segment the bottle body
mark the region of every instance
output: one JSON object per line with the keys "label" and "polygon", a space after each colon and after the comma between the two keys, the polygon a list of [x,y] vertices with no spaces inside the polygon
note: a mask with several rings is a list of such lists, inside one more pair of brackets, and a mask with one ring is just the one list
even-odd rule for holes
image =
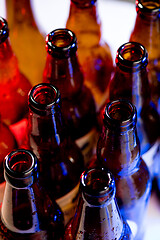
{"label": "bottle body", "polygon": [[6,0],[7,18],[9,26],[10,32],[10,37],[13,49],[18,59],[20,69],[23,74],[28,78],[32,85],[42,82],[43,71],[45,63],[46,56],[45,45],[45,39],[40,32],[37,26],[32,12],[32,8],[29,0],[23,0],[19,1],[11,0]]}
{"label": "bottle body", "polygon": [[106,93],[107,86],[113,69],[113,62],[111,53],[109,45],[101,39],[101,24],[98,16],[97,1],[83,1],[76,0],[78,1],[71,1],[70,6],[70,10],[66,25],[67,28],[72,30],[76,34],[78,41],[78,58],[84,74],[84,82],[86,86],[90,88],[95,99],[96,105],[96,109],[98,110],[107,98]]}
{"label": "bottle body", "polygon": [[6,184],[3,202],[1,210],[0,231],[0,239],[57,239],[62,239],[64,227],[63,222],[63,215],[59,207],[54,201],[52,202],[40,184],[38,177],[38,173],[37,160],[36,156],[30,151],[22,149],[20,149],[10,153],[6,156],[4,165],[5,173]]}
{"label": "bottle body", "polygon": [[130,224],[135,239],[142,239],[144,232],[144,225],[145,215],[150,195],[151,189],[151,179],[149,171],[147,166],[143,160],[140,156],[140,147],[136,129],[136,108],[131,103],[126,100],[115,100],[115,101],[108,103],[105,109],[104,116],[104,124],[103,129],[98,141],[97,148],[97,163],[110,170],[113,174],[115,179],[116,189],[116,196],[119,208],[124,219],[128,220]]}
{"label": "bottle body", "polygon": [[43,82],[50,83],[54,85],[60,90],[62,99],[63,100],[62,107],[62,112],[67,126],[72,138],[78,145],[81,149],[83,153],[84,157],[86,163],[92,154],[94,150],[97,135],[96,128],[96,117],[95,102],[93,96],[91,92],[83,83],[83,75],[80,68],[76,53],[77,47],[76,37],[73,32],[67,29],[57,29],[48,34],[46,39],[47,49],[48,55],[47,53],[46,65],[44,71],[43,78]]}

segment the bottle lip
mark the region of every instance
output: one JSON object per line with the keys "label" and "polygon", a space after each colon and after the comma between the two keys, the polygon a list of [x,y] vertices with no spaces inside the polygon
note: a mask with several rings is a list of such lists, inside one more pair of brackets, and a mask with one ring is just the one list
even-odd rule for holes
{"label": "bottle lip", "polygon": [[35,85],[30,91],[28,95],[28,102],[29,108],[38,114],[42,115],[46,115],[48,112],[49,109],[49,114],[51,109],[53,110],[55,107],[59,107],[61,102],[61,98],[59,89],[53,85],[48,83],[42,83]]}
{"label": "bottle lip", "polygon": [[119,100],[112,101],[110,102],[106,105],[103,117],[104,125],[105,126],[115,131],[119,130],[122,132],[123,132],[127,131],[135,126],[136,126],[137,118],[137,113],[135,105],[130,102],[129,100],[123,99],[117,99]]}
{"label": "bottle lip", "polygon": [[146,67],[148,63],[148,54],[146,48],[141,44],[137,42],[127,42],[120,46],[118,50],[117,49],[116,60],[116,65],[121,67],[130,68],[134,68],[138,69]]}
{"label": "bottle lip", "polygon": [[142,11],[142,12],[150,14],[153,13],[157,13],[155,14],[159,13],[160,15],[160,4],[159,0],[152,1],[148,0],[142,1],[144,0],[136,0],[136,11],[139,12],[137,11]]}
{"label": "bottle lip", "polygon": [[96,5],[94,4],[98,1],[96,0],[86,0],[88,1],[84,0],[71,0],[71,2],[72,2],[78,6],[80,8],[88,8],[94,5]]}
{"label": "bottle lip", "polygon": [[32,151],[25,149],[18,149],[11,152],[5,157],[4,162],[4,174],[6,181],[7,181],[12,185],[15,187],[20,188],[22,188],[32,184],[38,176],[38,161],[36,156]]}
{"label": "bottle lip", "polygon": [[49,54],[57,58],[68,58],[77,51],[77,39],[74,33],[70,30],[66,28],[60,28],[52,31],[46,36],[46,49]]}
{"label": "bottle lip", "polygon": [[0,44],[6,40],[8,38],[9,34],[8,24],[6,20],[4,18],[0,17]]}
{"label": "bottle lip", "polygon": [[81,175],[80,182],[80,188],[82,191],[83,195],[87,201],[88,202],[93,205],[101,205],[107,203],[105,202],[110,202],[110,201],[115,195],[116,188],[115,187],[115,181],[112,174],[107,169],[103,168],[94,168],[85,170]]}

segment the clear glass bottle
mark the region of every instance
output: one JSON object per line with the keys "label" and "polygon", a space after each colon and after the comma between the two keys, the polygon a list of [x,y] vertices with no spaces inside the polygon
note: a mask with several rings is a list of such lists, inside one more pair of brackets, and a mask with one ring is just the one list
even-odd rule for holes
{"label": "clear glass bottle", "polygon": [[129,223],[134,236],[134,239],[139,240],[143,239],[146,213],[151,191],[151,178],[148,167],[140,155],[140,147],[136,126],[137,116],[136,107],[132,103],[127,100],[123,99],[119,100],[116,100],[108,103],[105,109],[103,119],[104,122],[102,131],[99,138],[97,145],[97,157],[96,161],[90,164],[90,168],[93,167],[93,163],[96,166],[102,166],[111,171],[114,177],[116,186],[116,198],[123,218]]}
{"label": "clear glass bottle", "polygon": [[7,240],[16,240],[20,239],[27,240],[33,239],[41,240],[62,239],[64,231],[63,214],[59,207],[55,201],[51,201],[46,192],[42,187],[39,178],[38,162],[37,158],[31,151],[22,149],[17,149],[19,150],[13,151],[6,156],[4,163],[4,173],[6,181],[5,191],[1,210],[0,223],[0,239]]}
{"label": "clear glass bottle", "polygon": [[18,64],[17,59],[12,49],[9,38],[9,31],[7,21],[1,17],[0,20],[0,104],[0,110],[1,120],[7,124],[8,125],[15,123],[19,121],[24,117],[28,110],[27,102],[28,94],[29,91],[31,87],[31,85],[27,78],[19,71],[19,67]]}
{"label": "clear glass bottle", "polygon": [[49,33],[46,38],[46,44],[47,56],[45,70],[44,68],[43,82],[47,82],[52,84],[60,90],[62,99],[63,100],[62,109],[63,115],[71,136],[73,140],[75,140],[77,144],[81,149],[86,163],[90,157],[93,153],[95,146],[97,138],[96,123],[96,115],[95,102],[93,96],[91,92],[83,83],[83,75],[79,63],[77,56],[77,40],[75,34],[71,31],[67,29],[63,28],[64,29],[57,29]]}
{"label": "clear glass bottle", "polygon": [[119,240],[126,239],[132,239],[132,235],[129,227],[127,223],[123,221],[115,198],[115,193],[116,189],[115,186],[115,182],[112,175],[106,169],[100,168],[98,168],[87,170],[81,175],[80,185],[79,202],[74,216],[71,220],[66,228],[64,236],[64,240],[68,240],[83,239],[87,240],[91,239],[98,240],[110,240],[115,239]]}
{"label": "clear glass bottle", "polygon": [[107,98],[107,86],[109,82],[113,68],[113,62],[111,53],[109,45],[102,39],[101,27],[101,23],[100,18],[98,12],[98,0],[70,0],[70,9],[68,18],[66,23],[66,27],[74,32],[78,40],[78,56],[84,75],[84,82],[86,86],[90,88],[95,99],[96,103],[96,106],[97,112],[101,106]]}
{"label": "clear glass bottle", "polygon": [[148,52],[149,58],[148,71],[149,75],[149,80],[151,88],[151,94],[153,102],[156,104],[160,116],[160,4],[159,0],[137,0],[136,3],[136,8],[137,14],[134,27],[131,34],[130,39],[130,41],[133,41],[138,42],[144,45]]}
{"label": "clear glass bottle", "polygon": [[40,32],[38,28],[33,14],[30,0],[6,0],[7,19],[10,31],[10,38],[13,49],[18,59],[20,69],[23,74],[28,78],[32,85],[35,85],[42,82],[43,75],[43,71],[45,64],[46,57],[45,44],[45,38]]}
{"label": "clear glass bottle", "polygon": [[28,142],[27,146],[35,153],[39,160],[40,164],[40,175],[42,176],[43,182],[45,187],[49,193],[50,197],[56,200],[58,204],[61,208],[64,213],[65,225],[74,213],[75,207],[77,203],[77,197],[79,185],[79,179],[82,172],[84,168],[84,162],[83,156],[79,148],[71,138],[68,131],[65,127],[61,111],[61,105],[60,94],[59,90],[52,85],[47,83],[42,83],[33,87],[29,95],[29,107],[28,130]]}
{"label": "clear glass bottle", "polygon": [[158,140],[160,132],[160,118],[156,109],[156,108],[151,99],[150,90],[148,79],[148,73],[147,69],[148,59],[148,55],[145,47],[139,43],[133,42],[128,42],[122,45],[121,45],[117,52],[116,61],[116,65],[115,72],[110,82],[109,87],[109,98],[111,101],[119,99],[127,99],[133,103],[136,107],[137,111],[137,131],[140,142],[141,151],[141,155],[148,165],[152,175],[153,177],[156,171],[155,166],[156,162],[160,155],[159,146],[160,144]]}

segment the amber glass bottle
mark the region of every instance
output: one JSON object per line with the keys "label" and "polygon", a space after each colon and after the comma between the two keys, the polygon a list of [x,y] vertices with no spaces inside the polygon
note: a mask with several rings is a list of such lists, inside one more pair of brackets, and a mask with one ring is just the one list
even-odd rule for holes
{"label": "amber glass bottle", "polygon": [[27,101],[28,93],[31,87],[30,83],[25,76],[20,73],[19,69],[17,59],[15,55],[12,50],[9,38],[9,34],[8,25],[5,19],[1,18],[0,19],[0,113],[2,121],[9,125],[14,123],[22,119],[28,110],[27,103]]}
{"label": "amber glass bottle", "polygon": [[77,57],[77,40],[75,35],[72,31],[65,29],[57,29],[49,33],[46,38],[46,49],[48,53],[47,55],[46,64],[44,71],[44,76],[43,81],[50,83],[57,87],[60,90],[63,101],[62,106],[62,112],[69,131],[72,138],[82,150],[84,157],[86,163],[94,151],[94,148],[97,135],[96,130],[96,117],[95,102],[91,92],[83,83],[83,75],[81,71]]}
{"label": "amber glass bottle", "polygon": [[[139,140],[137,134],[136,123],[137,117],[136,110],[135,106],[126,100],[116,100],[108,103],[105,108],[103,121],[104,121],[103,129],[98,141],[97,146],[97,153],[96,166],[100,165],[111,171],[114,176],[115,180],[116,188],[116,196],[119,207],[123,218],[129,221],[132,231],[133,231],[134,239],[138,240],[143,239],[145,215],[151,190],[151,179],[148,168],[144,161],[140,156],[140,147]],[[90,167],[92,167],[93,165],[92,161]]]}
{"label": "amber glass bottle", "polygon": [[77,197],[79,185],[79,179],[84,167],[83,156],[80,149],[78,147],[71,139],[68,132],[65,128],[61,112],[61,107],[60,94],[59,90],[52,85],[45,83],[34,86],[30,92],[29,97],[29,113],[28,140],[28,144],[31,149],[37,156],[39,160],[40,164],[40,173],[45,187],[53,199],[55,198],[64,213],[65,223],[66,223],[74,213],[74,210],[77,203]]}
{"label": "amber glass bottle", "polygon": [[160,4],[159,0],[137,0],[136,3],[137,16],[136,18],[135,25],[130,37],[130,41],[134,41],[139,42],[144,45],[148,52],[149,56],[149,62],[148,66],[149,74],[149,82],[150,82],[152,98],[157,107],[159,113],[160,115]]}
{"label": "amber glass bottle", "polygon": [[91,239],[98,240],[112,240],[114,239],[119,240],[128,239],[132,239],[132,235],[129,226],[122,220],[117,203],[115,197],[115,182],[110,172],[102,168],[98,169],[97,168],[86,171],[81,175],[79,201],[74,217],[71,220],[66,228],[64,238],[66,240],[73,240],[77,239],[81,240],[83,239],[87,240]]}
{"label": "amber glass bottle", "polygon": [[32,85],[42,82],[43,75],[43,71],[45,64],[46,55],[45,46],[45,39],[40,32],[36,24],[32,10],[30,0],[6,0],[7,18],[10,31],[10,37],[13,50],[18,58],[19,64],[20,69],[25,76],[29,79]]}
{"label": "amber glass bottle", "polygon": [[40,184],[39,177],[38,162],[36,156],[30,151],[22,149],[18,149],[20,150],[13,151],[6,156],[4,164],[4,173],[6,181],[5,191],[1,210],[0,223],[0,239],[7,240],[20,240],[18,239],[28,240],[32,239],[37,240],[50,240],[54,239],[58,240],[62,239],[64,231],[63,214],[56,202],[52,202]]}
{"label": "amber glass bottle", "polygon": [[97,4],[98,0],[70,0],[70,10],[66,25],[67,28],[72,30],[76,34],[78,41],[78,57],[84,73],[84,81],[86,86],[90,88],[95,98],[97,111],[104,102],[107,97],[106,92],[107,87],[111,74],[113,70],[113,62],[111,53],[109,45],[105,42],[103,40],[101,36],[101,23],[99,18]]}
{"label": "amber glass bottle", "polygon": [[143,158],[147,163],[150,169],[152,174],[154,174],[154,164],[157,160],[155,159],[159,156],[158,154],[159,144],[158,139],[160,132],[160,119],[157,111],[155,106],[151,100],[147,69],[148,59],[148,55],[145,47],[139,43],[133,42],[129,42],[124,44],[118,49],[116,59],[116,68],[113,77],[110,82],[109,91],[109,97],[111,101],[116,100],[121,98],[130,100],[136,107],[137,111],[137,131],[140,142],[141,150],[141,154]]}

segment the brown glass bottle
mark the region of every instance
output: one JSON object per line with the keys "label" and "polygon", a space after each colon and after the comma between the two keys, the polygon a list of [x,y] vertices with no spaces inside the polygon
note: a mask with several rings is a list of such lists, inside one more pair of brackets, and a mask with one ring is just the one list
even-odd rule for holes
{"label": "brown glass bottle", "polygon": [[43,184],[49,193],[51,198],[55,198],[64,213],[65,223],[73,216],[75,207],[77,203],[77,196],[79,185],[79,179],[84,167],[83,156],[80,150],[73,140],[72,141],[66,128],[64,124],[61,112],[61,105],[60,94],[59,90],[52,85],[46,83],[42,83],[37,85],[32,88],[29,95],[29,113],[28,140],[28,145],[31,149],[37,156],[39,160],[40,164],[40,174],[43,180]]}
{"label": "brown glass bottle", "polygon": [[18,59],[19,65],[21,71],[30,81],[32,85],[42,82],[43,72],[44,67],[46,58],[45,43],[45,39],[40,32],[38,28],[35,20],[32,11],[30,0],[6,0],[7,19],[10,31],[10,38],[13,49]]}
{"label": "brown glass bottle", "polygon": [[97,135],[96,130],[96,117],[95,102],[91,92],[83,83],[83,75],[78,61],[77,54],[77,40],[75,34],[71,31],[67,29],[63,28],[64,29],[57,29],[49,33],[46,38],[46,49],[48,53],[47,56],[45,70],[44,68],[43,82],[47,82],[52,84],[60,90],[62,99],[63,99],[62,110],[63,115],[72,139],[76,141],[77,144],[81,149],[84,156],[85,162],[87,162],[94,150]]}
{"label": "brown glass bottle", "polygon": [[143,158],[147,163],[149,167],[152,174],[154,174],[154,164],[159,153],[158,152],[159,144],[158,139],[160,131],[160,119],[157,111],[155,106],[151,100],[148,78],[147,66],[148,62],[148,55],[145,47],[139,43],[133,42],[129,42],[124,44],[118,49],[116,59],[116,66],[114,75],[110,82],[109,87],[109,97],[111,101],[119,99],[127,99],[133,103],[136,107],[137,111],[137,131],[140,142],[141,150],[141,154]]}
{"label": "brown glass bottle", "polygon": [[137,0],[136,3],[136,8],[137,14],[135,24],[130,37],[130,41],[133,41],[138,42],[144,45],[148,52],[149,58],[148,70],[149,72],[149,80],[151,88],[151,94],[153,102],[156,104],[160,116],[160,4],[159,0]]}
{"label": "brown glass bottle", "polygon": [[95,99],[96,103],[97,111],[107,98],[106,92],[110,77],[113,70],[113,62],[111,53],[109,45],[102,39],[101,34],[101,23],[98,14],[97,4],[98,2],[97,0],[91,1],[93,0],[70,0],[70,10],[66,25],[67,28],[72,30],[76,34],[78,41],[78,56],[84,75],[84,81],[87,87],[89,87]]}
{"label": "brown glass bottle", "polygon": [[20,150],[13,151],[6,156],[4,164],[4,173],[6,181],[5,191],[1,210],[0,223],[0,239],[7,240],[16,240],[20,239],[27,240],[33,239],[42,240],[40,239],[48,240],[57,239],[62,239],[64,230],[63,219],[63,214],[59,207],[54,200],[52,203],[45,190],[40,184],[39,178],[38,161],[35,155],[30,151],[22,149],[18,149]]}
{"label": "brown glass bottle", "polygon": [[102,168],[95,168],[84,172],[81,176],[80,186],[79,201],[76,211],[74,216],[66,228],[64,238],[66,240],[84,239],[87,240],[91,239],[98,240],[110,240],[115,239],[119,240],[126,239],[132,239],[132,235],[128,224],[122,220],[121,215],[119,211],[115,197],[115,193],[116,189],[115,186],[115,182],[111,173],[106,170]]}
{"label": "brown glass bottle", "polygon": [[[140,147],[136,126],[137,114],[135,106],[127,100],[121,100],[123,99],[110,102],[106,105],[103,118],[104,123],[102,131],[97,144],[97,158],[94,164],[95,166],[100,165],[111,171],[114,176],[115,180],[116,188],[116,196],[119,207],[123,218],[130,222],[130,225],[133,232],[134,238],[139,240],[143,238],[144,230],[144,225],[145,215],[150,195],[151,187],[151,179],[148,167],[143,160],[140,155]],[[91,161],[90,168],[93,164]]]}
{"label": "brown glass bottle", "polygon": [[0,19],[0,104],[0,113],[2,121],[9,125],[17,122],[23,118],[27,112],[28,111],[27,102],[28,93],[31,87],[31,85],[27,78],[19,71],[19,68],[16,56],[12,50],[9,38],[9,32],[8,25],[5,19],[1,18]]}

